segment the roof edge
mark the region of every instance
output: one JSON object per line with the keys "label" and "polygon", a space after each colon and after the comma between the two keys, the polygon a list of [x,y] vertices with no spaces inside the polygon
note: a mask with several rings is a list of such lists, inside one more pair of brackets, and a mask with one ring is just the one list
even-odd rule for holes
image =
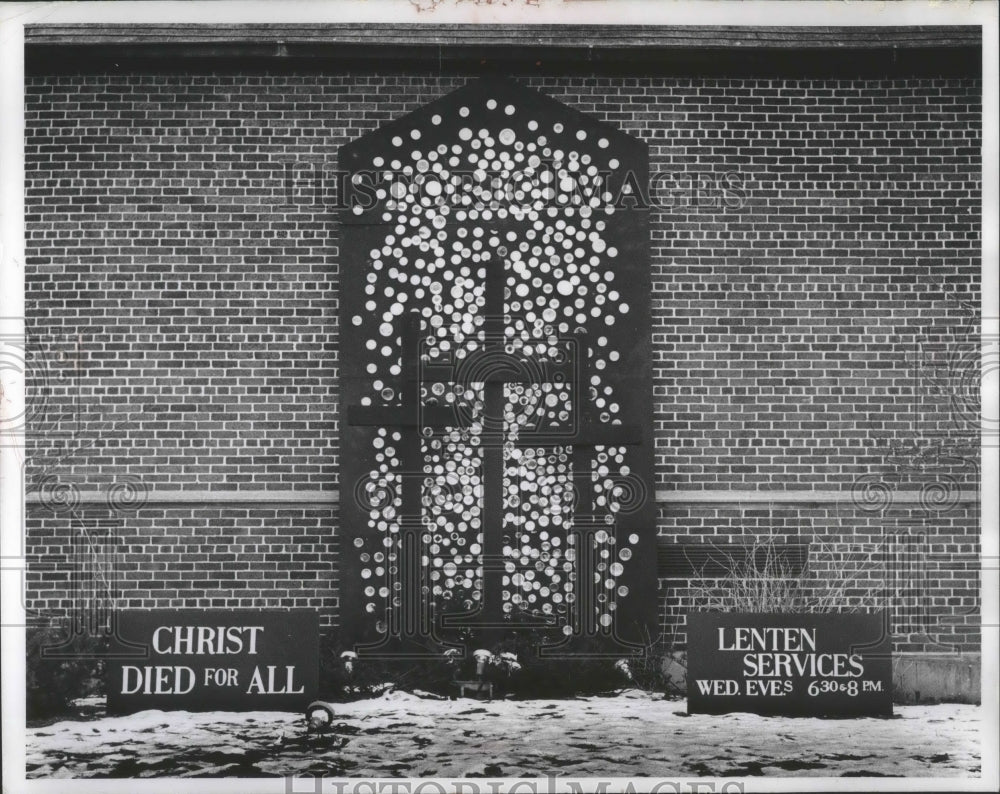
{"label": "roof edge", "polygon": [[33,24],[25,26],[25,66],[27,75],[143,71],[166,72],[236,70],[327,70],[334,66],[366,70],[398,67],[476,73],[531,74],[553,69],[566,74],[696,75],[701,76],[848,76],[887,75],[979,76],[982,69],[982,26],[811,27],[610,25],[330,24],[209,24],[85,24]]}
{"label": "roof edge", "polygon": [[25,24],[25,46],[52,45],[177,44],[241,43],[294,45],[298,43],[363,44],[382,50],[400,45],[437,47],[442,46],[502,47],[506,46],[616,48],[746,47],[756,49],[835,49],[979,47],[982,41],[982,26],[841,26],[837,27],[601,25],[354,24],[107,24],[81,23],[77,24]]}

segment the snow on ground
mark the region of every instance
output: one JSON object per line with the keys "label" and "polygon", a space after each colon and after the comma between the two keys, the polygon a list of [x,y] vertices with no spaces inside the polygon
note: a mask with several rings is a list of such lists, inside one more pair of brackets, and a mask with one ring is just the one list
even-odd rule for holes
{"label": "snow on ground", "polygon": [[840,720],[762,717],[743,713],[721,716],[687,715],[684,702],[627,690],[612,697],[589,697],[566,700],[433,700],[402,692],[335,706],[337,715],[331,732],[308,734],[301,714],[266,712],[144,712],[127,716],[65,721],[27,730],[28,777],[257,777],[307,773],[335,777],[524,777],[609,775],[655,777],[686,776],[978,776],[980,769],[980,707],[967,705],[896,706],[896,718]]}

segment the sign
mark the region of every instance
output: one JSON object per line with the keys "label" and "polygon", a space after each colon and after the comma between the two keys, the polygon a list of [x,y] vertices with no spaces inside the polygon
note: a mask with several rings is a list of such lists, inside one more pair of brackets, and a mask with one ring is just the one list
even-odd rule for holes
{"label": "sign", "polygon": [[309,610],[190,610],[120,611],[118,631],[123,642],[145,646],[145,656],[131,653],[107,661],[106,676],[109,714],[124,714],[147,709],[176,710],[301,710],[315,695],[318,685],[319,634],[317,613]]}
{"label": "sign", "polygon": [[892,715],[891,686],[891,639],[885,612],[869,613],[799,613],[779,614],[727,613],[689,613],[688,618],[688,712],[717,714],[741,711],[769,715],[851,717]]}

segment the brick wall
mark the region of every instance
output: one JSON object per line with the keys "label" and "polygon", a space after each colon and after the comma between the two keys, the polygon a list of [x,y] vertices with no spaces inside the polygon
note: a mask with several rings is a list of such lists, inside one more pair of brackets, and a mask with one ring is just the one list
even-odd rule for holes
{"label": "brick wall", "polygon": [[[749,505],[708,503],[696,505],[671,505],[660,508],[660,530],[679,545],[705,543],[723,550],[736,543],[756,549],[757,561],[737,569],[741,572],[784,573],[805,584],[800,590],[812,603],[835,602],[848,609],[874,606],[888,611],[897,651],[978,651],[980,642],[979,517],[978,505],[951,505],[939,510],[918,505],[891,505],[884,509],[866,511],[853,504]],[[686,610],[729,607],[749,601],[728,577],[720,577],[702,569],[708,576],[660,579],[666,643],[683,647]],[[800,575],[791,565],[777,561],[775,550],[788,543],[809,543],[808,568]],[[778,604],[787,602],[780,580],[765,589]],[[751,589],[764,590],[763,582],[754,582]]]}
{"label": "brick wall", "polygon": [[219,608],[312,608],[320,612],[322,626],[336,625],[339,566],[335,509],[314,507],[181,505],[150,504],[134,509],[110,509],[105,506],[82,506],[73,511],[40,509],[28,514],[28,556],[31,561],[27,576],[32,620],[41,620],[79,609],[87,620],[109,607],[107,593],[113,593],[120,608],[176,607]]}
{"label": "brick wall", "polygon": [[[724,79],[534,76],[525,83],[650,143],[657,490],[850,490],[860,477],[905,484],[923,447],[975,449],[978,395],[967,388],[976,333],[967,307],[979,306],[980,83],[973,79]],[[106,492],[125,481],[151,489],[337,489],[338,300],[338,244],[336,156],[340,145],[465,83],[466,76],[356,74],[131,75],[39,76],[27,80],[27,295],[35,412],[29,442],[29,484],[72,483],[82,491]],[[975,518],[922,511],[933,517],[930,535],[965,558],[978,552]],[[872,518],[856,505],[784,514],[820,536]],[[159,525],[128,518],[122,539],[143,574],[162,561],[149,541]],[[28,534],[32,553],[46,560],[66,520],[34,506]],[[976,488],[979,474],[966,455],[938,454],[935,472],[957,488]],[[68,594],[37,579],[28,594],[33,604],[58,609]],[[151,590],[128,578],[126,598],[163,606],[183,596]],[[251,526],[228,507],[206,508],[235,533]],[[180,556],[213,548],[212,534],[174,544]],[[265,580],[280,592],[290,568],[267,562]],[[669,512],[661,516],[661,535],[686,534],[689,528]],[[282,525],[312,524],[315,508],[302,507]],[[176,528],[196,519],[165,508],[161,519]],[[678,589],[665,586],[665,611],[684,603]],[[331,550],[319,544],[307,564],[324,566]],[[737,507],[737,522],[753,528],[747,507]],[[276,598],[290,606],[297,593]]]}

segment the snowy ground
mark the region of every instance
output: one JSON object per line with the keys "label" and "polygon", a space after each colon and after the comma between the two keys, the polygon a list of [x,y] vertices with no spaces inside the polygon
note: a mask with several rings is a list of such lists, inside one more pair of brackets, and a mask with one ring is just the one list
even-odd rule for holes
{"label": "snowy ground", "polygon": [[307,733],[302,715],[289,713],[198,713],[147,711],[125,717],[104,717],[60,722],[27,730],[28,777],[255,777],[310,773],[332,777],[525,777],[606,775],[656,777],[683,776],[978,776],[980,769],[980,707],[967,705],[897,706],[895,719],[838,720],[767,718],[742,713],[723,716],[686,716],[684,703],[630,690],[612,697],[518,701],[432,700],[401,692],[338,706],[333,730],[324,734]]}

